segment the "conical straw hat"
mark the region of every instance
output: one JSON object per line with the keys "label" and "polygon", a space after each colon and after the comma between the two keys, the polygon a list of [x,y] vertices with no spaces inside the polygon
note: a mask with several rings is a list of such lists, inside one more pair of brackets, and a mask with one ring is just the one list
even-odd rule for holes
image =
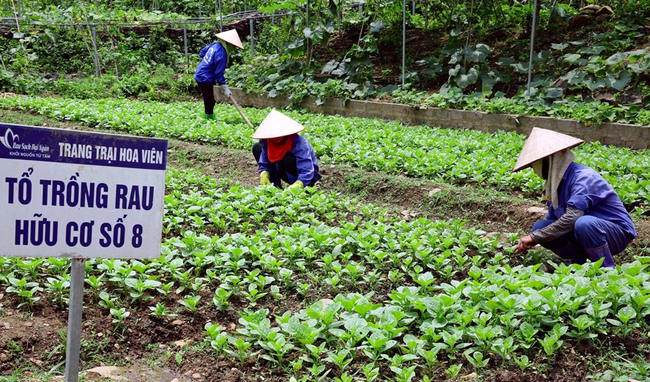
{"label": "conical straw hat", "polygon": [[526,141],[513,170],[515,172],[530,166],[533,162],[546,157],[563,150],[577,146],[584,142],[583,140],[567,135],[550,130],[534,127]]}
{"label": "conical straw hat", "polygon": [[243,49],[243,46],[238,34],[236,30],[232,29],[233,30],[230,30],[219,33],[216,34],[215,37],[220,39],[228,43],[241,49]]}
{"label": "conical straw hat", "polygon": [[267,115],[267,116],[260,125],[257,130],[252,136],[255,139],[265,139],[282,137],[297,133],[304,130],[304,126],[287,116],[274,109]]}

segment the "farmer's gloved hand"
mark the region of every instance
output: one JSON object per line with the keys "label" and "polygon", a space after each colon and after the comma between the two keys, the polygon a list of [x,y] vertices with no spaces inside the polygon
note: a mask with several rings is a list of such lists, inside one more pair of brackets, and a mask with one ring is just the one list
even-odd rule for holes
{"label": "farmer's gloved hand", "polygon": [[221,86],[224,96],[228,98],[230,97],[232,93],[231,92],[227,84],[222,84]]}
{"label": "farmer's gloved hand", "polygon": [[270,183],[270,175],[268,171],[262,171],[260,174],[260,185],[269,185]]}
{"label": "farmer's gloved hand", "polygon": [[288,188],[289,189],[303,188],[304,186],[302,181],[298,180],[297,181],[290,185]]}

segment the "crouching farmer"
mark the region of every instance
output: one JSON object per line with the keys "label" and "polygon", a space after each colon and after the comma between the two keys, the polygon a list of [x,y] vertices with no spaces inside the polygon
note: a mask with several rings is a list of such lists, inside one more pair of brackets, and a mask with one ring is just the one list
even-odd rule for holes
{"label": "crouching farmer", "polygon": [[602,267],[615,267],[614,255],[622,252],[637,235],[633,221],[616,193],[611,186],[602,176],[592,169],[574,162],[574,155],[570,149],[583,143],[583,140],[549,130],[534,127],[519,156],[513,172],[531,167],[538,176],[545,180],[544,198],[547,202],[548,210],[545,219],[534,223],[531,234],[521,238],[516,249],[524,254],[537,243],[563,258],[582,265],[587,259],[593,262],[603,259]]}
{"label": "crouching farmer", "polygon": [[272,110],[259,127],[252,137],[259,140],[252,148],[253,154],[258,165],[261,186],[271,184],[282,189],[282,181],[288,183],[290,188],[300,188],[313,185],[322,178],[316,156],[313,149],[307,140],[299,134],[305,128],[301,124],[276,110]]}

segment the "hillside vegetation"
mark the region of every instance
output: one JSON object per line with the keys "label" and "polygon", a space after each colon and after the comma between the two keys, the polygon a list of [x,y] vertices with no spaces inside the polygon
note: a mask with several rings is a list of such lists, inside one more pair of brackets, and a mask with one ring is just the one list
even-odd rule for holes
{"label": "hillside vegetation", "polygon": [[297,102],[310,94],[320,100],[332,97],[355,99],[384,99],[425,107],[432,106],[529,115],[548,115],[598,124],[606,121],[650,125],[650,78],[649,1],[614,0],[591,5],[581,1],[542,2],[537,12],[531,77],[528,83],[528,71],[534,1],[488,1],[477,5],[470,1],[435,2],[427,1],[413,2],[406,13],[404,87],[402,83],[402,3],[389,1],[303,1],[291,2],[253,1],[222,4],[222,21],[214,3],[178,4],[163,1],[51,2],[43,0],[26,3],[22,10],[5,5],[0,41],[2,56],[0,90],[30,94],[51,93],[80,98],[137,97],[164,101],[186,99],[197,95],[192,77],[200,49],[220,27],[238,29],[246,48],[235,53],[227,77],[231,85],[273,97],[279,93],[287,93]]}

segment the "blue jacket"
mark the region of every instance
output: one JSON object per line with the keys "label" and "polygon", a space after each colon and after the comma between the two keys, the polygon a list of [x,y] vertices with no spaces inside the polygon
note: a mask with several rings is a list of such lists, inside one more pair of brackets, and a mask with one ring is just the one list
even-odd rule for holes
{"label": "blue jacket", "polygon": [[293,144],[292,149],[288,151],[296,157],[296,165],[298,176],[296,177],[285,171],[280,166],[281,161],[273,163],[269,162],[267,151],[267,143],[265,139],[260,140],[262,151],[258,164],[259,172],[266,171],[271,173],[276,172],[286,173],[289,183],[292,184],[297,180],[299,180],[306,186],[310,185],[322,178],[322,176],[319,172],[319,166],[316,156],[312,147],[306,139],[298,134],[292,134]]}
{"label": "blue jacket", "polygon": [[197,68],[194,77],[195,80],[199,83],[219,84],[221,85],[227,83],[224,74],[228,58],[227,52],[221,42],[214,42],[201,49],[200,56],[202,59]]}
{"label": "blue jacket", "polygon": [[546,218],[558,220],[563,214],[568,206],[584,211],[585,214],[609,221],[620,226],[622,230],[632,237],[637,236],[633,221],[616,193],[608,182],[599,174],[591,168],[573,162],[569,165],[558,187],[558,209],[553,209],[551,202],[547,203],[549,208]]}

